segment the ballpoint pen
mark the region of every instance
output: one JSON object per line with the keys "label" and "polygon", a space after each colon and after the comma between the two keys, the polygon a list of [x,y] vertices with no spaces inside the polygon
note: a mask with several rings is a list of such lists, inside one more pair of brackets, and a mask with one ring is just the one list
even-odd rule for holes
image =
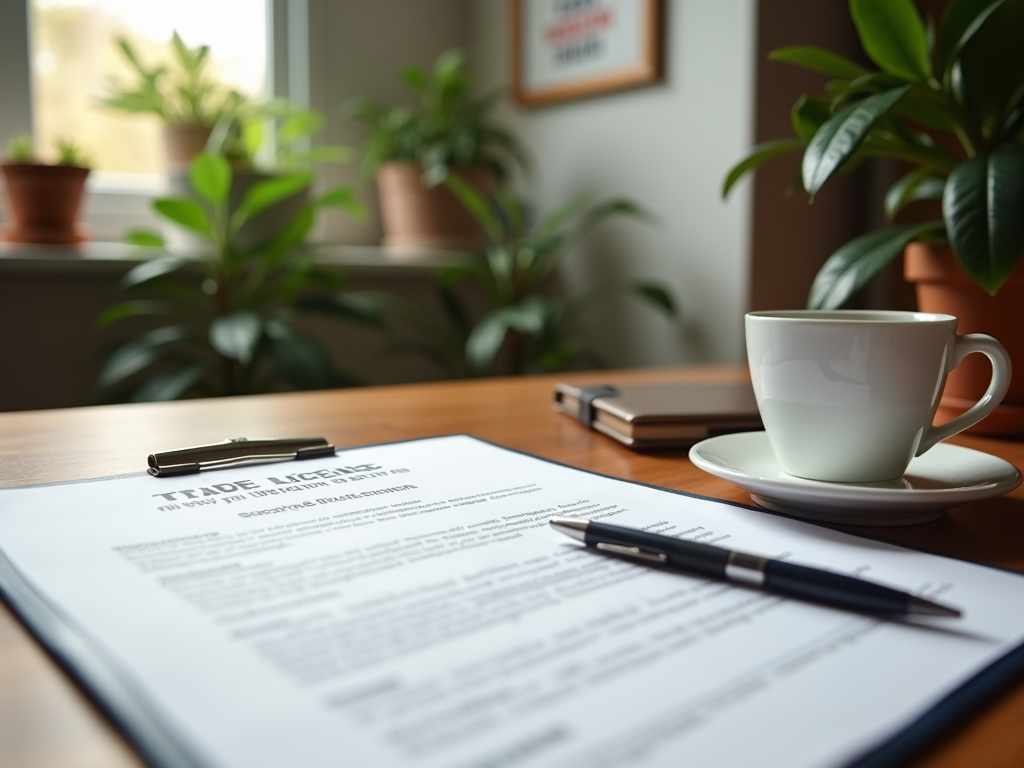
{"label": "ballpoint pen", "polygon": [[556,517],[549,520],[552,528],[598,550],[631,558],[646,564],[668,566],[718,579],[722,579],[774,592],[778,594],[864,612],[901,615],[910,614],[950,617],[961,617],[959,610],[867,580],[700,543],[623,527],[574,518]]}

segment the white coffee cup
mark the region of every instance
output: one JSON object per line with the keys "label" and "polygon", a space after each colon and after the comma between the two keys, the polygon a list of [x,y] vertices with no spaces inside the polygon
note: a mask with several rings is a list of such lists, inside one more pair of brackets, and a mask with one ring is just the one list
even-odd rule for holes
{"label": "white coffee cup", "polygon": [[[888,311],[805,311],[749,312],[745,318],[747,354],[756,399],[770,443],[781,468],[788,474],[815,480],[852,483],[881,482],[901,477],[913,457],[922,455],[935,444],[975,424],[991,412],[1005,395],[1011,376],[1010,356],[998,341],[984,334],[956,335],[957,318],[949,315]],[[982,398],[967,412],[940,426],[931,425],[948,373],[974,351],[986,355],[992,363],[992,381]]]}

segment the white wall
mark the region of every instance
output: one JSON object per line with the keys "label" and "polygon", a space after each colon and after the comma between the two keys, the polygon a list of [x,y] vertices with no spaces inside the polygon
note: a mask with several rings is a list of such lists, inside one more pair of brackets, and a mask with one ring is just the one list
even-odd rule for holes
{"label": "white wall", "polygon": [[[646,207],[658,219],[654,227],[627,220],[607,221],[567,263],[562,277],[570,288],[591,285],[604,276],[658,278],[671,286],[682,306],[683,319],[674,325],[652,310],[632,300],[622,300],[588,316],[584,331],[589,343],[613,365],[632,366],[743,360],[742,318],[748,299],[750,216],[749,188],[736,189],[726,205],[720,198],[721,182],[728,168],[748,150],[752,133],[755,78],[756,0],[665,0],[666,80],[649,87],[530,110],[508,108],[509,122],[531,149],[537,162],[527,185],[530,200],[545,212],[580,192],[590,191],[601,197],[628,196]],[[473,0],[470,35],[472,59],[480,86],[510,82],[510,12],[504,0]]]}
{"label": "white wall", "polygon": [[[318,141],[358,148],[362,135],[360,129],[346,118],[342,105],[353,96],[369,97],[387,105],[409,104],[413,94],[400,80],[400,72],[410,64],[429,68],[441,53],[452,47],[467,47],[469,25],[468,0],[308,0],[309,78],[309,103],[327,117],[328,130]],[[379,244],[381,237],[374,185],[360,171],[358,154],[351,164],[325,169],[323,184],[355,183],[370,209],[369,217],[360,223],[336,212],[326,216],[319,239],[350,244]]]}

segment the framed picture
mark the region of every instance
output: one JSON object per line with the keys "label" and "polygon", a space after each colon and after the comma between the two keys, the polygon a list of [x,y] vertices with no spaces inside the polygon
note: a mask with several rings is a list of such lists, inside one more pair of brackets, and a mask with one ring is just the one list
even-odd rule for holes
{"label": "framed picture", "polygon": [[513,0],[513,82],[517,102],[529,106],[542,105],[655,82],[662,77],[661,26],[662,0]]}

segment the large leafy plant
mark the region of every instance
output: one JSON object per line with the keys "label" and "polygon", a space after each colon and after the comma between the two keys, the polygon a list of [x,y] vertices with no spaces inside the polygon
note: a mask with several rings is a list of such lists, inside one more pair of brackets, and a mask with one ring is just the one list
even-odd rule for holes
{"label": "large leafy plant", "polygon": [[217,121],[207,145],[208,150],[224,155],[236,169],[284,172],[310,168],[313,164],[345,162],[352,152],[345,146],[310,145],[312,137],[324,130],[324,118],[317,110],[294,107],[287,99],[275,99],[262,103],[250,102]]}
{"label": "large leafy plant", "polygon": [[154,114],[171,127],[213,127],[218,121],[243,109],[246,101],[241,94],[220,82],[209,70],[209,46],[188,47],[175,31],[171,43],[171,58],[169,62],[154,66],[146,65],[127,38],[119,38],[117,44],[135,77],[132,84],[111,83],[109,95],[102,100],[106,106],[130,113]]}
{"label": "large leafy plant", "polygon": [[311,251],[303,244],[319,210],[333,205],[357,216],[363,211],[348,187],[335,188],[312,200],[271,238],[251,245],[241,246],[238,236],[244,225],[274,204],[309,187],[313,176],[305,171],[264,180],[249,188],[237,206],[228,206],[233,174],[230,164],[221,155],[203,153],[193,161],[188,172],[197,196],[162,198],[153,203],[159,215],[199,236],[206,247],[190,253],[168,254],[161,235],[136,230],[128,238],[151,256],[131,270],[122,281],[125,290],[147,294],[112,306],[98,320],[104,326],[131,318],[147,318],[153,327],[119,346],[105,363],[99,378],[100,387],[130,387],[129,399],[137,401],[167,400],[185,397],[236,395],[287,389],[317,389],[352,384],[352,378],[336,370],[321,341],[297,329],[294,323],[301,312],[320,312],[340,319],[376,323],[374,310],[356,294],[339,293],[341,275],[318,266]]}
{"label": "large leafy plant", "polygon": [[938,28],[925,22],[911,0],[850,0],[850,9],[865,52],[878,69],[870,69],[833,52],[808,45],[776,50],[771,57],[829,75],[828,98],[801,97],[791,113],[796,137],[762,144],[727,174],[724,195],[743,174],[768,159],[788,152],[803,151],[800,180],[812,198],[829,179],[871,157],[888,157],[907,162],[912,168],[890,188],[884,203],[890,219],[912,200],[941,199],[942,219],[894,225],[857,237],[832,254],[816,277],[807,303],[813,308],[837,308],[914,240],[948,242],[966,273],[987,292],[995,293],[1015,268],[1024,252],[1024,62],[1019,38],[1024,27],[1024,0],[951,0]]}
{"label": "large leafy plant", "polygon": [[[444,314],[439,319],[422,307],[390,296],[378,296],[378,305],[402,317],[419,337],[397,348],[426,355],[454,376],[491,376],[560,371],[581,365],[601,367],[602,361],[584,347],[572,333],[571,324],[576,317],[616,291],[626,290],[672,317],[677,312],[671,294],[659,284],[637,280],[626,285],[604,284],[575,296],[565,297],[551,285],[550,278],[560,262],[597,224],[612,216],[644,217],[641,209],[631,202],[620,198],[595,204],[588,195],[578,196],[530,227],[520,201],[507,190],[499,190],[493,199],[486,198],[453,173],[444,182],[482,225],[490,242],[485,253],[460,265],[445,268],[438,273],[438,291]],[[484,300],[485,312],[474,312],[473,290]]]}
{"label": "large leafy plant", "polygon": [[495,123],[490,115],[503,96],[502,90],[493,90],[478,99],[471,94],[471,78],[464,68],[465,58],[461,51],[453,49],[441,55],[429,72],[414,66],[403,69],[402,81],[413,91],[417,103],[415,107],[387,107],[366,98],[352,99],[347,105],[350,115],[367,129],[364,163],[368,171],[374,171],[386,162],[419,162],[424,168],[424,182],[434,187],[444,180],[450,167],[481,166],[491,169],[499,180],[506,177],[511,161],[526,166],[525,152],[513,135]]}

